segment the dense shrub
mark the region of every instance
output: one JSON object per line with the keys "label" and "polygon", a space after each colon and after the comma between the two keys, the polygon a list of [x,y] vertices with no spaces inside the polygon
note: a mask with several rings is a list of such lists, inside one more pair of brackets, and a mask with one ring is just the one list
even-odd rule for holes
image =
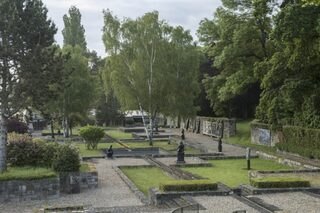
{"label": "dense shrub", "polygon": [[262,178],[254,178],[250,179],[250,184],[255,187],[260,188],[283,188],[302,187],[310,187],[310,182],[299,178],[279,177],[266,177]]}
{"label": "dense shrub", "polygon": [[79,171],[80,163],[78,150],[74,147],[70,145],[60,145],[56,143],[52,142],[48,142],[42,139],[32,139],[29,135],[24,134],[8,133],[7,156],[7,160],[11,165],[16,166],[26,166],[54,168],[54,170],[60,172],[75,171]]}
{"label": "dense shrub", "polygon": [[18,133],[23,134],[28,132],[28,127],[26,123],[20,121],[16,118],[11,118],[13,119],[9,119],[6,124],[8,134],[9,133],[14,132]]}
{"label": "dense shrub", "polygon": [[27,166],[25,165],[34,166],[41,166],[40,162],[43,156],[43,147],[39,144],[35,142],[32,141],[32,138],[25,134],[10,133],[9,135],[8,133],[7,153],[7,157],[8,163],[9,163],[15,166]]}
{"label": "dense shrub", "polygon": [[86,127],[82,127],[79,131],[80,136],[83,137],[86,143],[87,149],[97,149],[98,142],[103,138],[105,133],[104,134],[104,129],[100,127],[94,126],[84,126]]}
{"label": "dense shrub", "polygon": [[159,184],[159,189],[162,191],[201,191],[216,190],[217,188],[217,183],[213,182],[210,180],[176,180],[172,181],[169,181],[162,183]]}
{"label": "dense shrub", "polygon": [[284,126],[282,131],[283,133],[283,139],[280,143],[276,144],[276,147],[281,150],[289,152],[296,153],[302,156],[312,158],[316,158],[320,159],[320,129],[310,129],[301,127],[293,126]]}
{"label": "dense shrub", "polygon": [[53,161],[53,169],[58,172],[74,172],[79,171],[80,165],[79,153],[77,148],[71,145],[60,145],[59,147],[58,145],[57,151],[55,155],[55,157]]}

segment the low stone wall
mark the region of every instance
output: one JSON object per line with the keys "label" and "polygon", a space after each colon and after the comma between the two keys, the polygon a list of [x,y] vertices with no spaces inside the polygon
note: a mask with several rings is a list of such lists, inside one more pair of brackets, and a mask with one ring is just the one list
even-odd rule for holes
{"label": "low stone wall", "polygon": [[223,132],[225,137],[235,136],[236,132],[236,119],[232,118],[231,119],[227,118],[204,117],[202,117],[198,116],[194,119],[190,119],[189,122],[188,131],[194,132],[194,133],[207,135],[212,136],[216,136],[220,135],[219,129],[220,122],[223,122]]}
{"label": "low stone wall", "polygon": [[240,185],[240,188],[242,192],[243,193],[251,195],[260,194],[264,194],[289,192],[300,192],[298,191],[305,192],[310,192],[318,194],[320,193],[320,188],[318,187],[306,187],[288,188],[257,188],[250,185]]}
{"label": "low stone wall", "polygon": [[91,171],[89,172],[80,172],[64,173],[60,174],[60,178],[61,192],[69,194],[78,193],[80,193],[82,189],[93,188],[97,188],[98,186],[98,172],[96,171]]}
{"label": "low stone wall", "polygon": [[34,180],[18,180],[0,181],[0,202],[14,202],[25,201],[38,200],[58,198],[60,193],[60,186],[59,177],[55,177],[57,178],[53,178]]}
{"label": "low stone wall", "polygon": [[314,166],[307,164],[306,164],[296,161],[284,158],[279,157],[262,152],[258,151],[256,153],[259,157],[264,159],[273,160],[281,164],[290,165],[288,166],[297,167],[303,167],[307,169],[319,169],[319,167]]}
{"label": "low stone wall", "polygon": [[269,126],[266,124],[256,122],[252,122],[251,125],[251,143],[262,145],[271,146],[273,146],[280,141],[280,132],[279,132],[275,130],[271,130]]}
{"label": "low stone wall", "polygon": [[149,202],[151,205],[155,205],[155,206],[163,204],[167,201],[173,200],[173,199],[182,197],[183,196],[225,196],[230,194],[231,192],[231,190],[226,188],[219,185],[218,184],[218,189],[214,191],[195,191],[175,192],[162,192],[155,188],[150,188],[149,191]]}
{"label": "low stone wall", "polygon": [[174,119],[169,117],[167,119],[167,126],[178,127],[186,129],[187,131],[199,134],[203,134],[213,136],[211,135],[215,136],[219,134],[217,131],[218,122],[223,122],[224,126],[224,136],[227,137],[234,136],[236,133],[236,119],[234,118],[227,118],[207,117],[198,116],[194,118],[190,118],[185,120],[181,119],[180,124],[177,118]]}

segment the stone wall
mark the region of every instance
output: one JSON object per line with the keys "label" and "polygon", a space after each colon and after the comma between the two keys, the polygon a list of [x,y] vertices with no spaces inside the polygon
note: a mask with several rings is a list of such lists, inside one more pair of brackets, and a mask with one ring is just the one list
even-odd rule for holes
{"label": "stone wall", "polygon": [[26,201],[37,200],[57,198],[59,197],[60,185],[59,178],[53,178],[34,180],[18,180],[0,181],[0,203],[4,202],[15,201],[13,202]]}
{"label": "stone wall", "polygon": [[60,174],[60,178],[61,192],[71,194],[76,193],[80,193],[82,189],[93,188],[97,188],[98,186],[98,172],[96,171],[92,171],[90,172],[78,172],[66,173]]}
{"label": "stone wall", "polygon": [[251,143],[262,145],[271,146],[275,146],[275,144],[279,142],[279,132],[275,130],[270,129],[270,127],[266,124],[256,122],[252,122],[251,125]]}
{"label": "stone wall", "polygon": [[223,123],[223,133],[225,137],[227,137],[234,136],[236,133],[236,119],[232,118],[223,118],[205,117],[196,117],[198,118],[200,122],[198,123],[199,127],[198,128],[200,133],[211,136],[216,136],[220,135],[219,129],[222,121]]}

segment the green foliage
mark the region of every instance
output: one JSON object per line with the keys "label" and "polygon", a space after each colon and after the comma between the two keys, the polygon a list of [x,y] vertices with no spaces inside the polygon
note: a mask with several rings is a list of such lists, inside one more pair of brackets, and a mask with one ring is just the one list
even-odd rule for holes
{"label": "green foliage", "polygon": [[64,45],[69,45],[73,46],[73,47],[77,45],[81,46],[85,51],[86,49],[85,31],[83,25],[81,25],[81,14],[79,10],[79,9],[74,6],[71,6],[68,12],[70,16],[66,15],[63,16],[64,26],[65,26],[62,32],[64,39]]}
{"label": "green foliage", "polygon": [[310,129],[302,127],[294,126],[284,126],[282,129],[283,136],[283,140],[276,144],[276,147],[280,149],[281,150],[289,152],[296,153],[302,156],[312,158],[316,158],[320,159],[320,130],[318,129]]}
{"label": "green foliage", "polygon": [[286,125],[284,124],[303,126],[313,128],[320,128],[320,110],[318,106],[320,105],[319,74],[320,65],[319,38],[319,29],[320,7],[312,5],[301,6],[300,4],[295,4],[287,3],[277,15],[275,21],[275,26],[271,37],[276,48],[276,52],[269,59],[262,63],[259,71],[262,81],[261,85],[264,90],[262,94],[256,115],[260,121],[277,126]]}
{"label": "green foliage", "polygon": [[53,171],[50,169],[45,168],[27,167],[8,167],[7,171],[3,172],[5,173],[0,173],[0,181],[13,180],[32,180],[50,178],[57,177],[57,174]]}
{"label": "green foliage", "polygon": [[80,167],[80,162],[78,149],[74,146],[70,145],[60,145],[57,150],[53,163],[53,169],[58,172],[75,172],[79,171]]}
{"label": "green foliage", "polygon": [[263,178],[254,178],[250,179],[250,184],[255,187],[260,188],[286,188],[305,187],[310,187],[310,182],[302,179],[301,178],[283,177],[265,177]]}
{"label": "green foliage", "polygon": [[185,116],[195,114],[196,108],[193,102],[199,91],[198,81],[196,78],[199,67],[199,53],[192,42],[192,38],[189,31],[184,30],[182,27],[172,27],[166,24],[164,20],[159,20],[159,14],[156,12],[147,13],[135,20],[129,19],[125,19],[121,21],[109,11],[104,11],[104,27],[103,40],[109,57],[107,58],[103,78],[107,94],[113,90],[123,110],[128,110],[137,109],[149,111],[150,121],[153,121],[157,113],[170,114]]}
{"label": "green foliage", "polygon": [[75,147],[67,145],[60,145],[56,143],[52,142],[48,142],[41,139],[32,139],[30,136],[13,133],[10,133],[8,138],[7,151],[7,160],[10,165],[15,166],[24,166],[41,167],[54,168],[55,171],[79,171],[79,155],[78,151]]}
{"label": "green foliage", "polygon": [[172,191],[207,191],[216,190],[217,188],[217,183],[215,183],[210,180],[176,180],[172,181],[160,182],[159,187],[160,190],[165,192]]}
{"label": "green foliage", "polygon": [[213,66],[219,70],[219,73],[213,76],[207,76],[203,81],[207,95],[216,114],[220,116],[241,115],[241,117],[247,118],[248,114],[252,115],[255,105],[257,105],[260,92],[259,85],[259,79],[254,75],[254,71],[260,62],[264,61],[272,52],[272,47],[268,38],[272,28],[271,17],[273,9],[273,1],[266,0],[252,1],[240,0],[242,1],[224,0],[223,7],[219,7],[215,12],[213,20],[204,19],[200,24],[198,32],[201,41],[206,45],[204,50],[213,61]]}
{"label": "green foliage", "polygon": [[31,137],[26,135],[13,134],[11,133],[12,134],[8,137],[7,150],[7,162],[14,166],[44,166],[42,165],[41,165],[43,154],[43,146],[40,144],[32,141]]}
{"label": "green foliage", "polygon": [[104,129],[100,127],[96,126],[84,126],[86,127],[82,127],[79,131],[80,136],[83,137],[86,143],[87,147],[87,149],[97,149],[98,142],[104,137],[105,133],[104,134]]}

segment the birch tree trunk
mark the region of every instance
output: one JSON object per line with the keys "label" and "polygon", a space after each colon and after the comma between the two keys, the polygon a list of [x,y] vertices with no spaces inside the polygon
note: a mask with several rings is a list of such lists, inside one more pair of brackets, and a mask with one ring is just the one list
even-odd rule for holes
{"label": "birch tree trunk", "polygon": [[6,166],[6,151],[7,137],[6,124],[6,120],[5,115],[4,117],[2,113],[0,121],[0,173],[6,171],[7,167]]}

